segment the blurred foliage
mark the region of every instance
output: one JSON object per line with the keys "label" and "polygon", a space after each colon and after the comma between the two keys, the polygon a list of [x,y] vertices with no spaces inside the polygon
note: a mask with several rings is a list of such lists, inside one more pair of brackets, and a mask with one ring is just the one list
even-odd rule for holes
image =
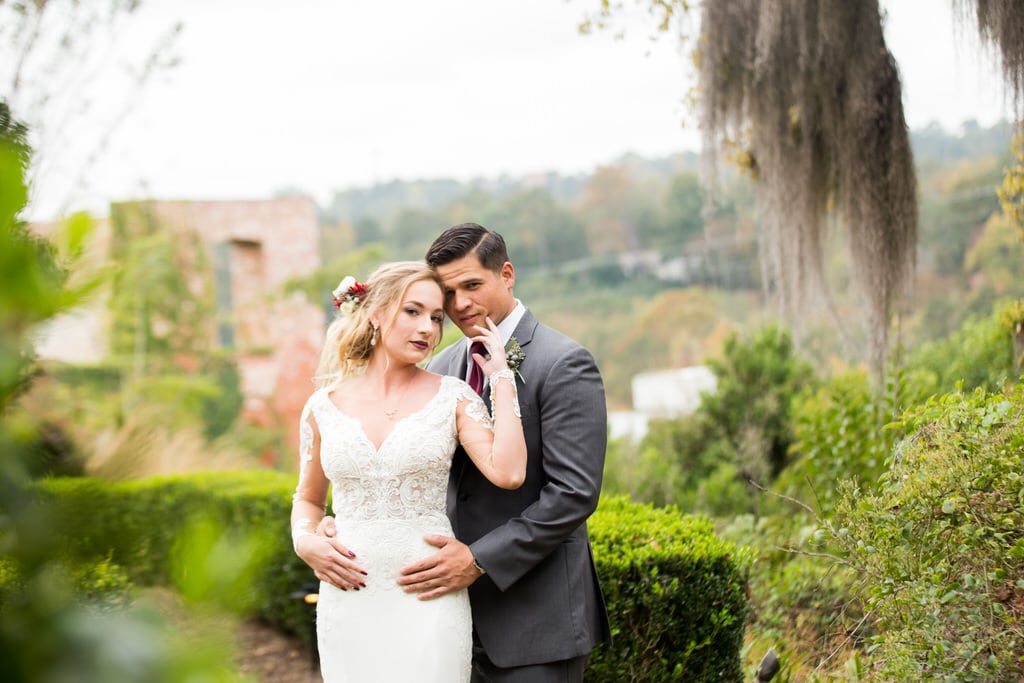
{"label": "blurred foliage", "polygon": [[865,370],[850,370],[819,382],[798,394],[792,408],[794,440],[791,448],[795,460],[784,470],[773,489],[797,500],[813,504],[820,515],[829,516],[839,499],[838,483],[844,479],[854,479],[870,487],[886,469],[892,448],[903,435],[889,425],[900,415],[907,404],[913,405],[924,396],[906,397],[907,392],[922,392],[919,383],[902,371],[889,371],[884,391],[878,391]]}
{"label": "blurred foliage", "polygon": [[262,470],[179,475],[113,483],[87,478],[42,480],[37,486],[41,500],[66,521],[59,530],[62,553],[85,566],[105,558],[122,569],[133,584],[140,586],[171,586],[199,611],[222,610],[245,615],[258,614],[270,623],[309,639],[307,610],[288,595],[312,580],[311,571],[294,553],[287,533],[274,531],[287,519],[295,484],[294,476]]}
{"label": "blurred foliage", "polygon": [[812,383],[813,371],[795,352],[789,333],[772,324],[755,331],[748,340],[733,332],[723,342],[721,354],[706,361],[718,379],[715,391],[703,393],[696,413],[671,420],[653,420],[640,444],[613,440],[607,459],[605,486],[610,491],[627,492],[641,500],[675,505],[720,516],[759,511],[762,487],[769,487],[789,462],[791,445],[794,439],[791,406],[795,396]]}
{"label": "blurred foliage", "polygon": [[[812,541],[817,528],[813,517],[797,506],[789,505],[785,510],[755,519],[753,515],[739,515],[718,523],[719,534],[723,539],[752,549],[755,555],[750,574],[750,592],[751,612],[747,628],[748,663],[755,664],[768,648],[774,648],[782,663],[781,670],[772,681],[856,681],[842,676],[832,676],[827,673],[841,667],[843,662],[862,653],[863,639],[872,633],[873,624],[865,618],[864,603],[849,591],[857,575],[852,569],[825,556],[804,551]],[[819,672],[827,672],[822,679],[815,678]]]}
{"label": "blurred foliage", "polygon": [[[753,549],[757,556],[750,573],[752,613],[747,635],[748,657],[755,661],[770,646],[783,658],[782,680],[867,680],[880,661],[871,650],[890,630],[876,620],[868,592],[884,582],[899,584],[904,574],[865,573],[859,564],[848,562],[827,546],[827,529],[836,509],[856,510],[860,501],[896,485],[894,472],[918,471],[905,462],[907,450],[921,438],[920,406],[931,405],[928,420],[946,419],[947,405],[958,406],[959,384],[1000,393],[1013,377],[1012,339],[1020,306],[1014,302],[997,308],[988,318],[969,320],[947,337],[895,358],[882,388],[874,385],[865,369],[840,369],[828,376],[814,377],[777,330],[769,327],[723,345],[723,357],[708,361],[719,373],[719,390],[705,398],[696,413],[673,420],[653,420],[641,444],[612,439],[607,456],[605,492],[629,491],[636,499],[715,514],[723,538]],[[789,435],[786,460],[776,478],[762,482],[769,489],[755,509],[736,461],[730,434],[750,434],[737,418],[762,419],[757,433]],[[1016,437],[1000,431],[1002,441],[986,445],[987,436],[965,425],[962,438],[985,452],[1024,454],[1019,444],[1021,416],[1008,414],[1001,422]],[[943,484],[947,492],[983,485],[991,495],[1009,496],[1001,483],[965,474]],[[897,636],[906,641],[931,642],[936,635],[923,627]],[[883,680],[932,680],[936,677],[914,672],[879,676]],[[906,525],[900,506],[889,505],[892,511],[880,525]],[[916,552],[913,533],[888,561]],[[883,508],[874,507],[862,517],[862,534]],[[765,471],[771,471],[768,448],[763,451]],[[712,415],[730,418],[720,425]],[[928,399],[952,390],[955,394]],[[954,555],[974,549],[958,548]]]}
{"label": "blurred foliage", "polygon": [[[813,378],[812,368],[796,354],[789,332],[774,325],[768,325],[754,333],[748,341],[735,334],[726,339],[721,356],[707,361],[717,378],[716,391],[702,395],[700,410],[712,425],[722,449],[721,459],[734,465],[741,480],[757,486],[766,486],[773,482],[790,460],[789,450],[794,438],[791,417],[791,401]],[[755,506],[758,495],[751,493]]]}
{"label": "blurred foliage", "polygon": [[979,389],[944,394],[910,411],[902,418],[900,428],[911,436],[896,449],[892,466],[875,489],[846,484],[829,536],[858,573],[858,587],[880,629],[871,639],[871,667],[881,680],[1012,681],[1024,676],[1021,647],[1024,637],[1024,527],[1024,385],[1017,385],[1002,393]]}
{"label": "blurred foliage", "polygon": [[995,213],[985,223],[964,257],[964,271],[972,281],[972,287],[977,288],[982,285],[991,288],[997,296],[1024,295],[1024,245],[1024,241],[1018,232],[1018,228],[1005,213]]}
{"label": "blurred foliage", "polygon": [[956,164],[937,168],[923,183],[928,191],[922,191],[920,215],[920,268],[946,275],[957,275],[962,269],[966,253],[975,236],[991,215],[999,210],[999,203],[995,188],[999,181],[1001,170],[1000,157],[990,155],[961,160]]}
{"label": "blurred foliage", "polygon": [[998,190],[998,194],[1003,210],[1008,217],[1017,227],[1020,232],[1021,238],[1024,239],[1024,133],[1018,131],[1012,139],[1011,148],[1013,156],[1012,164],[1005,168],[1003,181]]}
{"label": "blurred foliage", "polygon": [[959,386],[969,391],[980,386],[989,391],[999,391],[1008,382],[1015,378],[1013,337],[1002,318],[1005,311],[1012,310],[1016,305],[1009,302],[996,307],[994,313],[982,318],[970,318],[949,336],[922,344],[908,354],[906,365],[907,371],[914,374],[919,393],[923,397],[931,394],[948,392]]}
{"label": "blurred foliage", "polygon": [[[100,561],[121,567],[130,580],[142,585],[171,584],[190,600],[244,613],[258,612],[267,622],[310,639],[308,607],[290,596],[312,579],[311,571],[294,553],[282,522],[287,520],[295,483],[294,476],[263,471],[166,477],[113,485],[89,479],[50,479],[37,484],[42,501],[67,523],[61,526],[62,552],[86,565]],[[614,647],[597,649],[589,658],[587,681],[741,680],[740,653],[748,608],[746,590],[751,551],[717,537],[709,519],[630,502],[627,497],[604,497],[589,524],[598,572],[606,595],[614,637]]]}
{"label": "blurred foliage", "polygon": [[703,228],[701,187],[696,173],[688,172],[676,174],[672,179],[665,200],[665,208],[666,218],[662,228],[648,239],[645,247],[654,248],[689,242],[701,236]]}
{"label": "blurred foliage", "polygon": [[111,315],[109,352],[126,373],[136,378],[182,372],[186,357],[194,362],[211,350],[214,324],[213,282],[204,282],[199,295],[193,282],[197,277],[209,280],[211,271],[197,235],[174,233],[162,226],[149,204],[144,201],[112,205],[111,216],[113,236],[110,258],[122,264],[115,274],[108,303]]}
{"label": "blurred foliage", "polygon": [[0,680],[16,682],[73,680],[85,683],[113,681],[187,681],[202,675],[207,680],[234,681],[224,664],[226,652],[196,647],[171,633],[151,611],[136,609],[107,609],[109,598],[124,589],[124,577],[99,556],[85,565],[65,561],[57,535],[66,520],[35,495],[26,463],[39,436],[32,424],[10,410],[12,398],[26,388],[36,369],[28,346],[35,326],[86,301],[102,280],[100,275],[74,271],[91,229],[91,221],[80,215],[65,221],[53,243],[29,236],[19,218],[27,202],[25,175],[31,158],[24,127],[12,121],[6,103],[0,100],[0,521]]}

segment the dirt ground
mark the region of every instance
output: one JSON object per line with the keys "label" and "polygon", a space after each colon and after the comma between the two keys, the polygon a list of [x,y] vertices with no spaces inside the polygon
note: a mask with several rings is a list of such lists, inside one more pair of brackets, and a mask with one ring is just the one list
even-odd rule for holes
{"label": "dirt ground", "polygon": [[239,626],[238,668],[241,673],[257,678],[263,683],[323,683],[318,670],[311,667],[311,657],[310,648],[297,639],[283,634],[256,620],[248,620]]}
{"label": "dirt ground", "polygon": [[238,672],[246,676],[247,680],[262,683],[323,683],[318,668],[313,666],[310,647],[297,638],[283,633],[254,618],[239,619],[228,615],[221,615],[203,626],[185,606],[182,598],[168,588],[152,587],[142,590],[142,600],[158,609],[172,624],[193,637],[202,637],[202,629],[211,630],[219,635],[232,634],[235,665]]}

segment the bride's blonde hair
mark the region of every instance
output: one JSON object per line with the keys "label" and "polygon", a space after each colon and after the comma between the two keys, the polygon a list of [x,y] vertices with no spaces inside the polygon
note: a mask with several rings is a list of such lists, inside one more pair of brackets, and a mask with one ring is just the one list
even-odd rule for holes
{"label": "bride's blonde hair", "polygon": [[[398,314],[398,307],[412,284],[424,280],[435,282],[443,290],[442,282],[433,269],[423,262],[403,261],[383,264],[372,273],[365,283],[368,292],[352,313],[339,312],[328,327],[314,380],[317,388],[329,386],[347,377],[363,372],[376,348],[375,343],[391,326]],[[380,331],[374,330],[371,319],[377,315],[382,321]],[[390,308],[390,317],[384,322]]]}

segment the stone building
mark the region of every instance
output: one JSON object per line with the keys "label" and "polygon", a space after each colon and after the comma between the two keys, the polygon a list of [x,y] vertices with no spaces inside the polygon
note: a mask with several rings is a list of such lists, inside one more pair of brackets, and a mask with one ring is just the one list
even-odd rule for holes
{"label": "stone building", "polygon": [[[319,234],[315,203],[309,198],[294,196],[263,200],[229,201],[173,201],[155,200],[114,204],[110,215],[118,217],[116,229],[109,220],[100,223],[97,246],[109,258],[122,234],[133,234],[143,221],[162,231],[196,237],[204,252],[200,267],[213,270],[187,278],[191,290],[199,290],[212,281],[217,312],[215,329],[210,329],[211,347],[231,351],[237,362],[244,399],[243,418],[258,425],[281,428],[287,444],[298,444],[298,424],[302,407],[313,387],[311,381],[323,337],[325,314],[319,303],[308,301],[300,292],[284,296],[282,286],[289,279],[307,275],[320,265]],[[100,362],[106,356],[103,305],[99,302],[92,310],[78,311],[51,324],[36,348],[41,357],[76,363]],[[38,226],[38,232],[46,234],[46,226]]]}

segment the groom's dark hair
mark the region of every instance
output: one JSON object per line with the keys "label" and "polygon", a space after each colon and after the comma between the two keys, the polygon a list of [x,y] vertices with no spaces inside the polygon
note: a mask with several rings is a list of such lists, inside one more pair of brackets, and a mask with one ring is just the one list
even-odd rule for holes
{"label": "groom's dark hair", "polygon": [[429,248],[425,257],[427,264],[434,268],[447,264],[471,254],[475,254],[483,267],[495,272],[499,271],[509,258],[505,241],[499,233],[491,231],[476,223],[464,223],[449,228],[436,238]]}

